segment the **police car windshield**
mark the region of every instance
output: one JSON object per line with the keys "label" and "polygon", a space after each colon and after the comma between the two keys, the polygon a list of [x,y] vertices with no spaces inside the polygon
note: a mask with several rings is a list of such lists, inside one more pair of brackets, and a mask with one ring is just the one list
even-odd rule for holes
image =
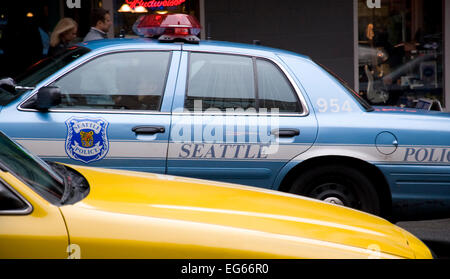
{"label": "police car windshield", "polygon": [[[75,60],[91,51],[86,48],[77,46],[69,48],[55,56],[46,58],[39,61],[26,70],[26,71],[13,79],[16,84],[16,89],[13,87],[8,88],[0,87],[0,106],[4,106],[7,105],[25,93],[28,89],[33,88],[39,83]],[[22,89],[18,89],[18,87],[22,87]]]}
{"label": "police car windshield", "polygon": [[49,201],[55,203],[60,201],[64,193],[64,180],[48,165],[40,159],[28,152],[22,147],[11,140],[0,131],[0,168],[13,174],[19,178]]}
{"label": "police car windshield", "polygon": [[72,62],[91,51],[84,47],[77,46],[69,48],[57,55],[43,59],[39,61],[33,65],[22,74],[16,77],[15,81],[17,85],[25,87],[35,87],[39,83],[48,77]]}

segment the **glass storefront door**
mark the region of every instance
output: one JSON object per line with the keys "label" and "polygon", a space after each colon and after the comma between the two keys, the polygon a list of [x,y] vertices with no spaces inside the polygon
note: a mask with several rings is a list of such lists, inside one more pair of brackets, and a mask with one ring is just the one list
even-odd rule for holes
{"label": "glass storefront door", "polygon": [[443,0],[426,1],[422,0],[358,0],[358,30],[359,82],[360,93],[372,104],[440,110],[444,103],[443,74],[443,54],[444,48],[443,41]]}

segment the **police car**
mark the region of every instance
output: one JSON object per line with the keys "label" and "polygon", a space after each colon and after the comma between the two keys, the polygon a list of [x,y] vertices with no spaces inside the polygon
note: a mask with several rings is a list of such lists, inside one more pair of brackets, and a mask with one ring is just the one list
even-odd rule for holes
{"label": "police car", "polygon": [[294,193],[380,215],[401,218],[436,216],[450,212],[450,118],[448,114],[410,109],[372,107],[342,81],[307,57],[286,51],[259,46],[199,40],[195,37],[201,31],[197,21],[186,15],[152,15],[141,18],[135,25],[135,31],[148,37],[160,36],[158,40],[148,38],[93,41],[75,46],[58,56],[38,62],[19,78],[3,80],[0,92],[0,130],[42,158],[65,163],[168,174],[244,184]]}

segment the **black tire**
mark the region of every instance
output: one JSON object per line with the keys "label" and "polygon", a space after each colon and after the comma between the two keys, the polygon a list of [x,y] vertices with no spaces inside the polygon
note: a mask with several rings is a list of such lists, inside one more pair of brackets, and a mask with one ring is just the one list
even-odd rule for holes
{"label": "black tire", "polygon": [[301,174],[295,179],[289,192],[325,201],[342,205],[373,214],[380,215],[380,200],[376,190],[373,184],[365,174],[357,169],[343,165],[328,165],[320,166],[320,165]]}

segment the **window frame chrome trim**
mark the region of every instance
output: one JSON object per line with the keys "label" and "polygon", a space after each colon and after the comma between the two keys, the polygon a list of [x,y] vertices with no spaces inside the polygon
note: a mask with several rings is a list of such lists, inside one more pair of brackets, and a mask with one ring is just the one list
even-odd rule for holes
{"label": "window frame chrome trim", "polygon": [[[294,117],[306,117],[310,115],[310,110],[307,102],[303,92],[287,70],[281,63],[274,58],[260,55],[252,54],[246,54],[238,53],[234,51],[223,51],[201,50],[187,50],[181,50],[189,55],[193,52],[198,53],[220,54],[242,56],[253,58],[267,60],[275,64],[282,72],[286,77],[292,87],[297,95],[303,111],[302,113],[280,113],[276,114],[266,113],[238,113],[229,115],[238,116],[271,116]],[[221,112],[221,114],[208,112],[174,112],[172,107],[172,115],[223,115],[227,112]],[[187,88],[189,69],[186,74],[186,79],[185,98],[187,95]]]}
{"label": "window frame chrome trim", "polygon": [[[131,49],[111,50],[104,50],[94,54],[79,63],[68,68],[43,85],[34,89],[26,99],[19,103],[16,110],[27,112],[39,112],[39,110],[26,108],[23,108],[23,104],[27,102],[37,94],[40,89],[47,86],[69,73],[97,58],[106,55],[111,54],[133,52],[170,52],[169,67],[166,75],[165,82],[165,88],[163,93],[161,97],[160,110],[166,92],[165,92],[171,64],[172,64],[174,55],[173,54],[174,51],[182,51],[177,49],[157,49],[135,48],[129,48]],[[171,112],[151,111],[129,110],[126,111],[118,109],[116,110],[98,110],[68,109],[60,108],[58,109],[49,109],[48,112],[51,113],[91,113],[120,114],[130,114],[159,115],[171,115]]]}
{"label": "window frame chrome trim", "polygon": [[32,213],[34,209],[31,203],[29,202],[20,194],[4,180],[0,177],[0,184],[5,187],[10,191],[20,200],[26,205],[26,208],[21,210],[0,210],[0,216],[9,216],[13,215],[15,216],[28,215]]}

